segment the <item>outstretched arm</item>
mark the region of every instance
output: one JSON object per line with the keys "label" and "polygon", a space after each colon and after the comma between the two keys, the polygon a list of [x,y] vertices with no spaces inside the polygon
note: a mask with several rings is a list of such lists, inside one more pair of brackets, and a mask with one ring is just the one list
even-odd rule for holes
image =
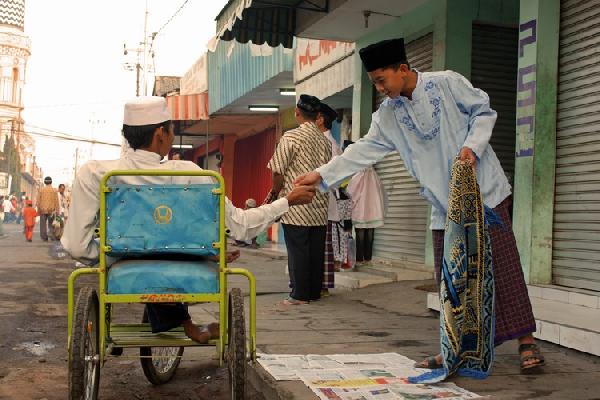
{"label": "outstretched arm", "polygon": [[246,210],[241,209],[234,206],[229,199],[226,199],[226,209],[225,222],[231,236],[238,240],[249,240],[255,237],[264,230],[276,220],[288,211],[290,206],[305,204],[311,202],[316,193],[315,188],[310,186],[295,187],[285,198],[278,199],[270,204],[266,204],[259,207]]}
{"label": "outstretched arm", "polygon": [[376,115],[374,114],[368,134],[346,149],[340,156],[336,157],[326,164],[318,168],[314,171],[300,176],[295,180],[294,184],[299,185],[320,185],[320,191],[326,191],[336,187],[347,178],[373,165],[395,149],[394,145],[383,135],[376,120]]}

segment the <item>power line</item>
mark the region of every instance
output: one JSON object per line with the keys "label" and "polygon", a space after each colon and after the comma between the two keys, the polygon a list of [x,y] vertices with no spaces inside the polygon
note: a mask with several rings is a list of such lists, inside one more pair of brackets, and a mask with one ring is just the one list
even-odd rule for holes
{"label": "power line", "polygon": [[117,105],[121,103],[116,101],[108,101],[104,102],[98,102],[76,103],[51,104],[28,105],[24,108],[27,109],[51,108],[72,107],[92,105]]}
{"label": "power line", "polygon": [[152,33],[150,45],[149,52],[152,58],[153,69],[154,71],[155,77],[156,75],[156,70],[155,59],[153,50],[153,46],[155,39],[159,34],[177,15],[184,7],[188,2],[190,0],[185,0],[182,4],[175,12],[157,31]]}
{"label": "power line", "polygon": [[37,136],[47,138],[51,140],[63,140],[76,142],[96,144],[103,145],[121,147],[121,144],[107,142],[101,141],[82,138],[61,136],[49,134],[45,134],[40,132],[36,132],[21,130],[15,130],[7,129],[8,131],[16,133],[22,133],[34,136]]}
{"label": "power line", "polygon": [[154,41],[154,37],[158,35],[174,18],[184,7],[188,2],[190,0],[185,0],[182,4],[169,19],[169,20],[162,25],[160,29],[153,34],[153,39]]}

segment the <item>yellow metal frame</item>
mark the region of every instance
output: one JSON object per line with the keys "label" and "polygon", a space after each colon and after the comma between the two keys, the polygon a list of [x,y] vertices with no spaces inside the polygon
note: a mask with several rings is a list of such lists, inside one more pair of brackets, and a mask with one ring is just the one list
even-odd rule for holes
{"label": "yellow metal frame", "polygon": [[[210,342],[216,347],[220,364],[223,364],[225,347],[228,343],[228,310],[227,275],[242,275],[248,279],[250,292],[250,320],[249,329],[250,337],[247,344],[252,361],[256,361],[256,282],[252,273],[246,269],[238,268],[228,268],[226,262],[225,191],[224,179],[221,175],[213,171],[202,170],[190,171],[137,170],[116,170],[105,174],[100,183],[100,226],[98,231],[100,240],[100,247],[99,264],[92,268],[80,268],[71,273],[68,280],[68,349],[70,355],[72,326],[74,314],[74,294],[75,282],[81,275],[90,274],[98,274],[99,320],[99,348],[100,358],[102,365],[106,360],[106,349],[111,333],[111,323],[106,314],[107,306],[119,303],[186,302],[219,302],[219,312],[220,334],[218,339]],[[213,294],[196,293],[190,294],[127,294],[111,295],[106,293],[107,279],[107,269],[106,254],[110,252],[112,248],[106,244],[106,196],[111,190],[108,184],[109,179],[118,176],[207,176],[215,178],[220,186],[212,192],[219,197],[219,242],[212,245],[219,250],[219,293]],[[155,337],[151,340],[146,340],[144,336],[140,336],[140,346],[154,346],[169,345],[171,339],[166,337],[163,339]],[[134,332],[141,324],[124,325],[120,324],[118,329],[125,330],[129,329]],[[187,345],[198,345],[190,340]],[[187,344],[178,342],[179,347]]]}

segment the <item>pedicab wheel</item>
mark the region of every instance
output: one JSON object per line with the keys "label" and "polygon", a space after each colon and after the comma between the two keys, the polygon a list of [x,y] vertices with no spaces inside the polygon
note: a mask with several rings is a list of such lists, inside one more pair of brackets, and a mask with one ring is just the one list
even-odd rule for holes
{"label": "pedicab wheel", "polygon": [[[170,381],[173,377],[179,364],[184,351],[184,347],[140,347],[141,364],[144,374],[150,383],[157,385],[161,385]],[[147,312],[145,309],[142,321],[144,323],[148,322]]]}
{"label": "pedicab wheel", "polygon": [[229,292],[228,319],[228,340],[227,357],[232,399],[237,400],[244,399],[245,395],[246,369],[246,338],[243,297],[239,288],[234,288]]}
{"label": "pedicab wheel", "polygon": [[68,372],[69,380],[69,400],[96,400],[98,395],[101,362],[99,352],[99,311],[98,298],[95,290],[90,287],[84,287],[79,292],[75,306],[71,337]]}

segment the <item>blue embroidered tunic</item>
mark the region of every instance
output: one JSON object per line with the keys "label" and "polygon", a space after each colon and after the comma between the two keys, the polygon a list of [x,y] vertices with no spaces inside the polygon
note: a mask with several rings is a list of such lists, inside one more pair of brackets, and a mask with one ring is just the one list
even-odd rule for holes
{"label": "blue embroidered tunic", "polygon": [[488,94],[479,89],[474,88],[466,78],[453,71],[419,73],[411,99],[401,96],[393,99],[387,98],[373,115],[368,134],[349,147],[343,154],[317,170],[322,178],[321,191],[336,186],[346,178],[374,164],[391,152],[398,151],[408,171],[421,185],[421,195],[432,204],[431,229],[444,229],[448,202],[450,173],[455,158],[463,147],[470,147],[477,157],[477,178],[485,205],[493,209],[511,194],[511,187],[496,155],[488,144],[498,114],[490,107]]}

